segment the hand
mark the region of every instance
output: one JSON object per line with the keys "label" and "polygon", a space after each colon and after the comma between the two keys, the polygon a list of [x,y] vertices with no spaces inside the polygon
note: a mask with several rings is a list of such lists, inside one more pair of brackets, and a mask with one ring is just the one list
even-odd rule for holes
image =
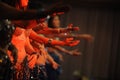
{"label": "hand", "polygon": [[53,62],[52,65],[52,67],[56,70],[59,66],[60,65],[55,62]]}
{"label": "hand", "polygon": [[73,38],[67,38],[65,41],[66,45],[69,46],[75,46],[79,44],[80,42],[80,40],[74,40],[73,42]]}
{"label": "hand", "polygon": [[73,27],[73,24],[69,24],[67,28],[69,31],[79,31],[81,29],[78,27]]}
{"label": "hand", "polygon": [[72,47],[73,46],[75,46],[79,44],[80,42],[80,40],[76,40],[72,42],[68,45]]}
{"label": "hand", "polygon": [[75,56],[79,56],[83,54],[77,50],[79,49],[76,49],[71,51],[71,55]]}
{"label": "hand", "polygon": [[93,36],[92,36],[88,34],[83,34],[84,39],[85,39],[90,42],[92,42],[94,40]]}

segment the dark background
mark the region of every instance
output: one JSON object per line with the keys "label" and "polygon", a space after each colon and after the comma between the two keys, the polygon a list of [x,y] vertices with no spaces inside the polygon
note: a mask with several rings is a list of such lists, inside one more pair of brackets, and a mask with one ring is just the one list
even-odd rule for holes
{"label": "dark background", "polygon": [[62,16],[62,25],[67,26],[67,24],[72,23],[76,26],[78,26],[80,27],[80,31],[77,33],[86,33],[90,34],[94,36],[94,42],[92,43],[88,43],[87,41],[81,40],[81,42],[79,46],[73,47],[75,48],[79,48],[79,49],[83,54],[82,56],[76,57],[65,55],[64,56],[63,69],[63,73],[61,76],[61,80],[73,80],[73,72],[76,70],[80,71],[82,76],[86,76],[89,78],[95,78],[92,80],[120,80],[120,37],[120,1],[114,0],[40,0],[45,7],[47,7],[52,4],[58,3],[59,2],[63,2],[63,4],[70,4],[71,6],[71,11],[68,13]]}

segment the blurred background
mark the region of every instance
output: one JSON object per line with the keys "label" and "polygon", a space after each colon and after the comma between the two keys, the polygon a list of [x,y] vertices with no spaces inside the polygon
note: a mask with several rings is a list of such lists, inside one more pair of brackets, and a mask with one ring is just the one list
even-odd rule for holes
{"label": "blurred background", "polygon": [[68,55],[64,55],[64,61],[62,65],[63,67],[63,72],[60,78],[62,78],[59,80],[79,80],[81,79],[76,79],[74,78],[75,76],[82,77],[82,80],[120,80],[120,1],[114,0],[34,0],[32,1],[39,2],[46,8],[50,7],[50,6],[55,4],[61,2],[64,4],[66,4],[70,5],[71,9],[69,13],[62,15],[61,18],[62,22],[61,22],[63,27],[65,27],[69,24],[73,22],[74,26],[78,26],[80,27],[80,31],[77,33],[86,33],[90,34],[94,36],[94,42],[92,43],[88,43],[87,41],[81,40],[81,41],[80,45],[77,46],[70,49],[78,48],[82,53],[82,55],[77,57],[70,56]]}

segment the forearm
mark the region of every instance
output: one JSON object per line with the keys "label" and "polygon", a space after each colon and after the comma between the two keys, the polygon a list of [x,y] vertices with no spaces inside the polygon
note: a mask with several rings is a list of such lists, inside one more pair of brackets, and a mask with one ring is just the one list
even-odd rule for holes
{"label": "forearm", "polygon": [[[56,29],[50,28],[46,27],[48,28],[43,28],[43,29],[36,27],[38,28],[34,28],[34,31],[38,33],[39,34],[51,34],[55,35],[53,34],[57,35],[55,34],[59,35],[61,33],[67,33],[71,31],[73,31],[67,28],[60,28]],[[38,26],[41,27],[43,26]],[[64,37],[66,37],[65,35]]]}
{"label": "forearm", "polygon": [[82,39],[92,39],[93,37],[89,34],[68,34],[64,33],[66,34],[58,34],[60,35],[56,34],[58,35],[54,34],[53,36],[63,38],[69,38]]}
{"label": "forearm", "polygon": [[73,38],[75,37],[71,35],[66,33],[61,33],[63,34],[53,34],[54,37],[65,38]]}
{"label": "forearm", "polygon": [[71,55],[71,52],[68,50],[60,46],[54,46],[54,48],[64,53]]}
{"label": "forearm", "polygon": [[37,41],[37,42],[46,44],[50,45],[54,45],[65,46],[67,44],[65,42],[57,40],[53,40],[42,36],[40,36],[36,33],[33,31],[30,33],[30,38],[33,40]]}
{"label": "forearm", "polygon": [[55,29],[49,28],[43,31],[48,32],[50,33],[48,34],[57,34],[69,32],[69,31],[71,31],[66,28],[61,28]]}
{"label": "forearm", "polygon": [[58,50],[54,49],[54,54],[55,54],[60,58],[62,58],[62,55]]}
{"label": "forearm", "polygon": [[73,35],[78,39],[84,39],[90,41],[91,41],[93,40],[93,36],[89,34],[79,34],[77,35]]}
{"label": "forearm", "polygon": [[39,36],[36,32],[32,31],[31,32],[29,37],[33,40],[39,43],[42,43],[47,44],[49,39],[42,36]]}
{"label": "forearm", "polygon": [[47,60],[52,64],[54,63],[54,59],[48,54],[47,56]]}
{"label": "forearm", "polygon": [[74,34],[75,38],[84,39],[87,37],[83,35],[85,34],[78,34],[75,36]]}
{"label": "forearm", "polygon": [[39,34],[58,34],[59,32],[59,30],[57,29],[45,28],[44,29],[40,30],[42,29],[38,30],[35,31]]}

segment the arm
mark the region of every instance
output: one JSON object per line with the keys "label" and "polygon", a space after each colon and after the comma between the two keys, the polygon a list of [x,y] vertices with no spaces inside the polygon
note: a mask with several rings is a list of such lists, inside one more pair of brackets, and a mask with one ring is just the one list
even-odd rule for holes
{"label": "arm", "polygon": [[93,36],[89,34],[79,34],[75,36],[76,40],[77,38],[81,39],[84,39],[90,41],[94,40],[93,39]]}
{"label": "arm", "polygon": [[[42,29],[38,30],[35,30],[35,32],[37,32],[39,34],[55,34],[64,33],[72,31],[76,31],[76,29],[72,30],[74,29],[62,28],[56,29],[48,28],[44,28],[41,30]],[[75,27],[74,26],[74,28],[75,28]],[[76,28],[77,28],[77,27],[76,26]]]}
{"label": "arm", "polygon": [[72,55],[70,51],[62,47],[58,46],[54,46],[54,48],[58,50],[67,54]]}
{"label": "arm", "polygon": [[53,68],[56,69],[60,66],[54,61],[52,57],[48,54],[47,56],[47,60],[51,63]]}
{"label": "arm", "polygon": [[15,8],[5,3],[1,2],[0,3],[0,18],[1,20],[5,19],[16,20],[20,19],[18,20],[22,19],[23,21],[23,19],[27,20],[32,19],[36,19],[43,18],[50,14],[62,12],[66,12],[70,9],[66,6],[58,7],[54,7],[45,11],[39,10],[28,10],[22,11],[24,10],[18,10]]}
{"label": "arm", "polygon": [[54,46],[55,50],[56,49],[69,55],[79,56],[80,55],[80,51],[79,53],[76,49],[74,50],[68,50],[60,46]]}
{"label": "arm", "polygon": [[[0,12],[1,10],[0,15],[0,19],[7,19],[14,20],[21,19],[25,19],[29,20],[30,19],[34,19],[35,18],[36,19],[44,17],[44,12],[41,11],[40,14],[40,16],[38,16],[38,11],[36,10],[30,10],[22,11],[24,10],[19,10],[13,7],[8,5],[5,3],[0,2]],[[46,17],[46,16],[45,15],[45,17]]]}
{"label": "arm", "polygon": [[34,26],[33,30],[39,34],[56,34],[69,32],[74,31],[78,31],[79,29],[79,27],[74,27],[68,28],[70,27],[66,28],[56,28],[58,29],[54,28],[50,28],[46,25],[43,23],[38,24],[35,28]]}
{"label": "arm", "polygon": [[41,36],[40,36],[36,33],[33,31],[32,30],[29,37],[33,40],[38,41],[36,42],[47,44],[54,45],[67,46],[73,46],[77,45],[80,41],[76,40],[77,41],[70,41],[72,40],[67,41],[69,40],[64,41],[52,40],[48,38]]}
{"label": "arm", "polygon": [[67,38],[72,38],[72,37],[76,39],[83,39],[89,41],[93,41],[93,39],[94,39],[92,35],[88,34],[69,34],[66,33],[62,34],[58,34],[60,35],[56,34],[53,34],[54,37]]}
{"label": "arm", "polygon": [[64,61],[63,56],[62,54],[58,52],[58,50],[52,47],[48,47],[47,51],[48,49],[48,53],[49,52],[56,54],[60,59],[62,61]]}

